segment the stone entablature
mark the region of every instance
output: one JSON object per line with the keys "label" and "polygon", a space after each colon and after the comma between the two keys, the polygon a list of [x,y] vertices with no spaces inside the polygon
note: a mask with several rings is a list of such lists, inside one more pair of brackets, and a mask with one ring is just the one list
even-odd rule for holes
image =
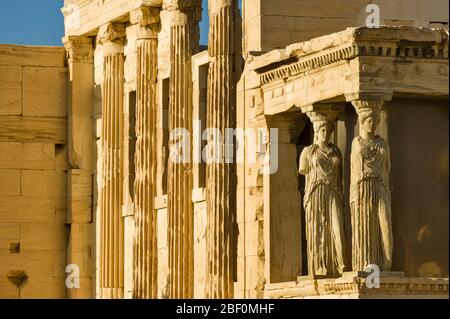
{"label": "stone entablature", "polygon": [[161,7],[164,0],[116,0],[112,1],[100,0],[86,0],[75,3],[66,3],[62,10],[65,20],[65,35],[76,35],[95,36],[96,30],[102,25],[108,22],[124,22],[129,20],[130,11],[140,7]]}
{"label": "stone entablature", "polygon": [[432,96],[448,96],[448,31],[439,29],[400,27],[384,27],[377,29],[361,28],[349,28],[345,31],[325,36],[301,43],[291,45],[282,50],[276,50],[250,60],[249,69],[253,69],[259,76],[259,81],[264,93],[265,114],[270,115],[283,112],[293,108],[301,108],[322,101],[344,102],[362,98],[368,94],[372,97],[376,96],[384,100],[390,100],[393,94],[408,94]]}

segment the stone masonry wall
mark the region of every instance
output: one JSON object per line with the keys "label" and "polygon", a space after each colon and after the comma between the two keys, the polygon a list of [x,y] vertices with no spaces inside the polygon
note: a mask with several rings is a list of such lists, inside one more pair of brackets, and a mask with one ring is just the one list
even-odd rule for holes
{"label": "stone masonry wall", "polygon": [[380,7],[380,24],[385,25],[401,25],[423,27],[440,27],[448,25],[448,0],[398,0],[394,1],[386,0],[283,0],[281,6],[278,0],[260,0],[258,1],[243,1],[244,30],[244,51],[269,51],[273,49],[279,49],[293,43],[309,40],[313,38],[340,31],[348,27],[354,27],[364,25],[366,17],[370,14],[365,12],[366,5],[375,4]]}
{"label": "stone masonry wall", "polygon": [[68,167],[67,144],[67,72],[65,61],[65,50],[61,47],[30,47],[6,45],[0,45],[0,298],[66,298],[65,280],[66,254],[68,243],[69,228],[65,225],[67,217],[67,171]]}

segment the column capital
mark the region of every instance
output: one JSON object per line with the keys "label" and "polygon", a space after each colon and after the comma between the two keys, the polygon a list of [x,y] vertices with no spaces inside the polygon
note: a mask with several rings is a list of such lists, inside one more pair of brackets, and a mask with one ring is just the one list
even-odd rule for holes
{"label": "column capital", "polygon": [[329,111],[310,111],[306,113],[308,117],[312,123],[321,122],[328,122],[332,123],[335,122],[338,116],[339,112]]}
{"label": "column capital", "polygon": [[164,10],[171,12],[172,18],[172,25],[182,25],[191,23],[201,21],[202,17],[202,9],[201,0],[170,0],[165,2],[163,6]]}
{"label": "column capital", "polygon": [[98,43],[104,44],[108,42],[119,41],[125,37],[125,25],[120,23],[107,23],[103,25],[99,28],[99,30],[97,40]]}
{"label": "column capital", "polygon": [[221,9],[225,7],[232,7],[233,3],[234,5],[235,0],[210,0],[209,3],[209,9],[210,15],[214,14],[215,13],[220,12]]}
{"label": "column capital", "polygon": [[160,8],[156,7],[141,6],[130,11],[130,23],[134,24],[138,26],[137,38],[140,39],[157,38],[158,34],[161,30],[160,17]]}
{"label": "column capital", "polygon": [[358,99],[360,100],[355,100],[351,101],[351,102],[355,109],[360,119],[370,115],[376,116],[374,117],[378,119],[382,108],[385,102],[383,99],[366,99],[362,100]]}
{"label": "column capital", "polygon": [[62,38],[63,44],[67,52],[70,62],[75,63],[83,63],[92,64],[94,55],[93,42],[92,38],[83,36],[66,36]]}
{"label": "column capital", "polygon": [[202,1],[200,0],[168,0],[164,2],[163,8],[168,11],[172,11],[177,10],[181,11],[188,10],[194,8],[200,8],[201,10],[202,5]]}
{"label": "column capital", "polygon": [[392,100],[393,92],[359,92],[355,94],[346,94],[345,96],[347,102],[351,102],[355,109],[361,121],[369,115],[373,115],[379,121],[381,109],[386,102]]}
{"label": "column capital", "polygon": [[106,23],[99,28],[97,39],[97,43],[102,44],[103,46],[103,55],[118,54],[123,53],[124,47],[124,42],[126,34],[125,29],[125,25],[120,23]]}

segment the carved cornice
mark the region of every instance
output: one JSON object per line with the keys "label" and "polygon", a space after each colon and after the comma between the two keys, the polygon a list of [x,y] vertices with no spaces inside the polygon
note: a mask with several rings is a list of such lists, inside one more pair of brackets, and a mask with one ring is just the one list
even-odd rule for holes
{"label": "carved cornice", "polygon": [[413,59],[442,60],[448,59],[448,33],[441,30],[424,29],[402,27],[398,28],[390,27],[384,27],[379,29],[357,28],[350,28],[345,31],[290,46],[283,50],[278,50],[259,57],[254,58],[255,64],[255,71],[260,74],[261,85],[266,85],[275,81],[297,76],[309,71],[346,60],[350,60],[359,57],[368,57],[391,58],[392,60]]}
{"label": "carved cornice", "polygon": [[[357,48],[353,46],[346,47],[328,52],[315,57],[307,57],[290,64],[282,66],[273,70],[262,72],[260,76],[262,85],[265,85],[277,80],[289,78],[306,72],[315,69],[334,63],[345,60],[354,59],[357,55]],[[257,72],[264,69],[260,69]]]}
{"label": "carved cornice", "polygon": [[92,64],[94,59],[93,41],[92,38],[80,36],[67,36],[62,39],[65,48],[67,52],[68,58],[71,62]]}

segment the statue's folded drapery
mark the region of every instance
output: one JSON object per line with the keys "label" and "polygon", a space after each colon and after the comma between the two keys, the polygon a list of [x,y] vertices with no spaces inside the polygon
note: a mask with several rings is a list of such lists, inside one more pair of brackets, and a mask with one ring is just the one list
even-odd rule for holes
{"label": "statue's folded drapery", "polygon": [[351,164],[351,179],[350,200],[353,236],[352,240],[353,254],[352,265],[354,270],[364,270],[369,264],[377,264],[381,270],[390,270],[392,262],[392,248],[393,242],[391,224],[391,201],[389,187],[390,153],[387,143],[380,136],[376,136],[372,139],[366,140],[360,137],[355,138],[352,145]]}
{"label": "statue's folded drapery", "polygon": [[326,148],[322,148],[315,144],[306,148],[302,153],[300,161],[300,172],[306,175],[306,184],[304,200],[304,204],[306,215],[306,230],[308,265],[308,273],[315,275],[332,275],[341,274],[345,268],[344,257],[345,238],[344,234],[343,217],[343,203],[342,180],[341,166],[342,160],[341,153],[335,146],[331,144]]}

